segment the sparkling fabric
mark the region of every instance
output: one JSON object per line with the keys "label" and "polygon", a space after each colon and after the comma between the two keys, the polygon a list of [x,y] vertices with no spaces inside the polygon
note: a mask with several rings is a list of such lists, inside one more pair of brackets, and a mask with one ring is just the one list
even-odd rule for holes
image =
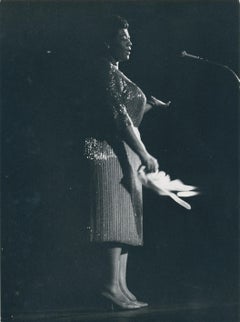
{"label": "sparkling fabric", "polygon": [[94,160],[107,160],[111,158],[116,158],[116,156],[111,146],[105,141],[100,141],[95,138],[91,137],[89,137],[85,139],[84,150],[84,155],[85,155],[87,159]]}
{"label": "sparkling fabric", "polygon": [[140,165],[140,161],[138,157],[124,141],[121,136],[125,127],[132,126],[136,128],[140,125],[144,112],[144,107],[146,103],[146,98],[142,91],[131,81],[114,65],[108,61],[103,61],[96,75],[96,79],[93,87],[94,99],[92,104],[86,112],[86,120],[87,128],[84,140],[84,156],[88,163],[90,195],[91,204],[90,209],[90,227],[89,231],[91,241],[100,242],[111,241],[124,243],[132,245],[142,245],[143,241],[142,226],[142,186],[137,176],[137,170]]}

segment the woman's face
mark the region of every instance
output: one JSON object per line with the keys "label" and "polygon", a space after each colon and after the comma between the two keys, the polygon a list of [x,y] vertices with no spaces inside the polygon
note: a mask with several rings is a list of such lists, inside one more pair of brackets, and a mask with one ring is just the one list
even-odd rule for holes
{"label": "woman's face", "polygon": [[117,35],[110,45],[110,53],[113,58],[118,62],[119,61],[125,61],[129,59],[131,51],[132,43],[130,40],[130,36],[128,30],[129,29],[119,29]]}

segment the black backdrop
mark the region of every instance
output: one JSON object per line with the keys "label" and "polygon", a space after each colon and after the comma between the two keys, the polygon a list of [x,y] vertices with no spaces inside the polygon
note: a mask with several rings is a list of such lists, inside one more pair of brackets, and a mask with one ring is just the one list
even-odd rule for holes
{"label": "black backdrop", "polygon": [[2,125],[2,233],[3,309],[7,312],[76,308],[84,306],[93,289],[93,276],[100,279],[100,270],[95,266],[84,236],[85,225],[84,202],[86,196],[82,180],[78,136],[81,131],[81,121],[79,114],[87,74],[85,66],[94,58],[94,48],[92,40],[96,37],[96,30],[93,22],[106,13],[116,13],[128,18],[133,44],[131,60],[121,66],[122,70],[147,93],[173,102],[169,111],[150,111],[141,126],[142,137],[150,152],[159,159],[160,167],[174,178],[181,178],[184,182],[199,186],[203,194],[190,200],[193,209],[189,212],[166,198],[161,198],[148,191],[144,194],[145,224],[145,246],[141,249],[133,249],[129,265],[129,283],[131,288],[147,299],[159,301],[163,304],[237,301],[238,253],[238,178],[237,158],[238,154],[238,84],[230,73],[222,68],[180,57],[183,50],[225,64],[238,72],[238,1],[140,2],[38,2],[11,2],[2,4],[1,59]]}

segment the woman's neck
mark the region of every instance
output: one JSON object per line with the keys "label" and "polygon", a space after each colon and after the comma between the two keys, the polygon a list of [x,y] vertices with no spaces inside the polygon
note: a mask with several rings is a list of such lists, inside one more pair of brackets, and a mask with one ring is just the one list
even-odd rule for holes
{"label": "woman's neck", "polygon": [[110,55],[109,54],[108,59],[110,62],[111,63],[118,68],[119,68],[119,62]]}

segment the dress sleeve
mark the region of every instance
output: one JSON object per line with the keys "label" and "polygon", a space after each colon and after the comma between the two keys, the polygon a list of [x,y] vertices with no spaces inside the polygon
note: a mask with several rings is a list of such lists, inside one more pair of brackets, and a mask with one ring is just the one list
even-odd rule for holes
{"label": "dress sleeve", "polygon": [[125,127],[133,125],[133,123],[127,111],[124,100],[124,84],[122,78],[114,68],[113,66],[109,69],[106,87],[107,101],[108,109],[114,121],[117,128],[117,130],[123,130]]}

